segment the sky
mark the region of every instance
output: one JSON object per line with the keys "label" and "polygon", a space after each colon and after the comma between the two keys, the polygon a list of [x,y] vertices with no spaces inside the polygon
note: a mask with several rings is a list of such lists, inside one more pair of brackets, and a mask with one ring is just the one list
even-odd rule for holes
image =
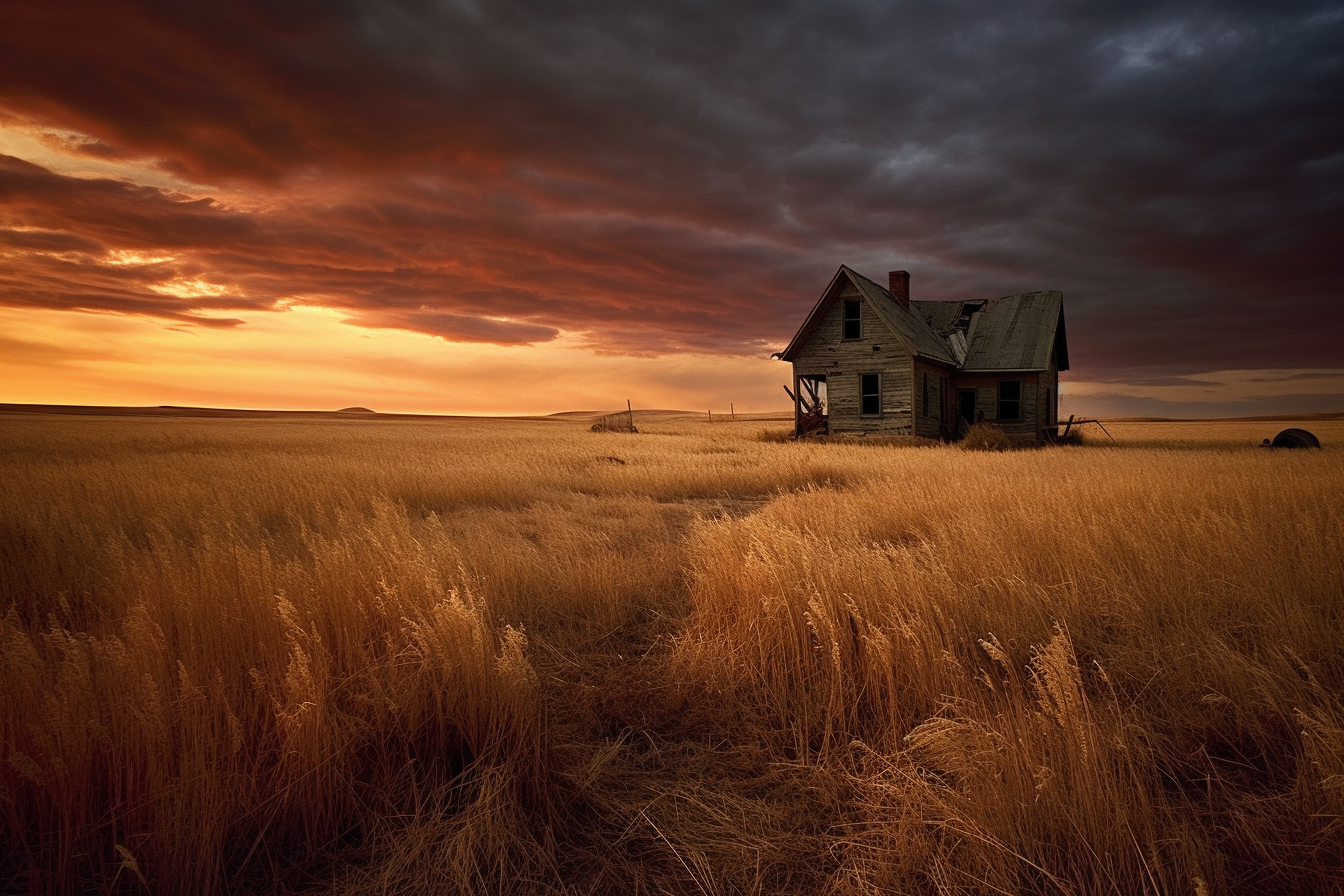
{"label": "sky", "polygon": [[0,402],[332,409],[354,405],[395,412],[505,414],[636,407],[785,410],[788,366],[774,360],[842,263],[882,283],[888,270],[909,269],[913,299],[981,299],[1040,289],[1063,290],[1072,369],[1063,376],[1062,413],[1203,416],[1344,410],[1344,2],[943,1],[363,2],[356,0],[48,3],[6,2],[0,32]]}

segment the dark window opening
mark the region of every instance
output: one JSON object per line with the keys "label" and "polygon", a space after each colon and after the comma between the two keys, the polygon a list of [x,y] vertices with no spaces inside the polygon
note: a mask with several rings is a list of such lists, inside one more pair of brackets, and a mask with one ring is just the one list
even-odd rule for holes
{"label": "dark window opening", "polygon": [[964,389],[958,391],[958,402],[959,416],[968,426],[975,424],[975,415],[976,393],[974,389]]}
{"label": "dark window opening", "polygon": [[845,300],[843,312],[843,338],[847,340],[854,339],[860,339],[862,335],[861,316],[861,302],[857,300]]}
{"label": "dark window opening", "polygon": [[879,416],[881,411],[880,374],[861,374],[861,416]]}
{"label": "dark window opening", "polygon": [[921,372],[921,416],[925,417],[929,417],[929,399],[928,376],[927,372]]}
{"label": "dark window opening", "polygon": [[1001,420],[1018,420],[1021,416],[1021,381],[1003,381],[998,384],[998,410],[997,417]]}

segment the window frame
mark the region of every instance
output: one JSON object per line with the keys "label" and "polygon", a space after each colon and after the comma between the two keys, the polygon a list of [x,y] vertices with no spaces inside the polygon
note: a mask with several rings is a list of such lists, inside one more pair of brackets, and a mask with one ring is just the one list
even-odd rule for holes
{"label": "window frame", "polygon": [[[882,417],[882,376],[880,372],[872,373],[859,373],[860,411],[860,417]],[[869,393],[865,388],[866,382],[870,377],[874,380],[875,390]],[[865,409],[866,402],[871,397],[875,403],[875,410],[869,411]]]}
{"label": "window frame", "polygon": [[[1022,408],[1023,380],[1001,380],[997,385],[996,419],[1007,421],[1020,421],[1022,417]],[[1016,387],[1016,397],[1005,397],[1005,386],[1011,386]],[[1011,410],[1011,414],[1005,412]]]}
{"label": "window frame", "polygon": [[[858,340],[863,338],[862,333],[862,301],[858,299],[844,299],[842,307],[842,339],[846,341]],[[855,316],[849,316],[852,309]],[[853,333],[851,334],[851,323]]]}

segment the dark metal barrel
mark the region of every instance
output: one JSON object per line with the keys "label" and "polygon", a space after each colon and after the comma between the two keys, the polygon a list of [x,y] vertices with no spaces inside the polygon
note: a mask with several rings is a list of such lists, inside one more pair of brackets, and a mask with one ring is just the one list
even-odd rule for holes
{"label": "dark metal barrel", "polygon": [[1278,448],[1320,448],[1320,442],[1314,434],[1306,430],[1298,428],[1290,428],[1282,431],[1276,435],[1272,441],[1266,440],[1271,447]]}

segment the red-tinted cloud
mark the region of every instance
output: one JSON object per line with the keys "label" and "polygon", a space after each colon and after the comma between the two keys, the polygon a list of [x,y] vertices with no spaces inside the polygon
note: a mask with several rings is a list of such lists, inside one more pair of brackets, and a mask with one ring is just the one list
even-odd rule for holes
{"label": "red-tinted cloud", "polygon": [[229,327],[290,300],[339,308],[354,326],[403,328],[461,341],[532,343],[579,331],[602,351],[760,353],[783,344],[840,262],[877,276],[890,267],[913,268],[918,297],[977,297],[1045,287],[1065,290],[1075,368],[1188,370],[1334,365],[1344,328],[1337,310],[1344,273],[1344,128],[1335,109],[1344,89],[1344,18],[1328,3],[1227,6],[1133,2],[1006,9],[989,2],[912,9],[874,2],[702,5],[447,3],[298,2],[18,4],[7,8],[0,44],[0,121],[61,130],[45,138],[64,153],[151,167],[179,178],[182,193],[109,178],[68,177],[10,158],[0,164],[0,302],[142,314],[180,323]]}

